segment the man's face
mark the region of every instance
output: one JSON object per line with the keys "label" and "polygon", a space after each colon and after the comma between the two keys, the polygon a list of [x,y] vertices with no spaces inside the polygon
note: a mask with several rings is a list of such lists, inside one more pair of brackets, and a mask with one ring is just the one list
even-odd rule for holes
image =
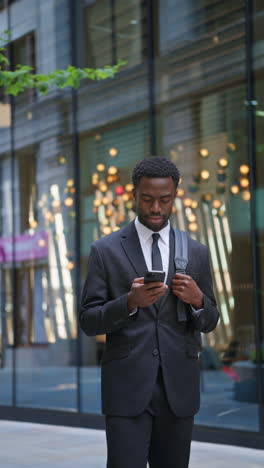
{"label": "man's face", "polygon": [[177,193],[176,187],[172,177],[154,178],[142,177],[137,188],[134,192],[134,196],[136,205],[136,211],[140,222],[156,233],[166,226],[172,211],[173,203]]}

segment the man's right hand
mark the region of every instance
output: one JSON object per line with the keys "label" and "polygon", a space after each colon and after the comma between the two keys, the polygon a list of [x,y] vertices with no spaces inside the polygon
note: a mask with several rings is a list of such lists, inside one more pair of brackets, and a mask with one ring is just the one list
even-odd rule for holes
{"label": "man's right hand", "polygon": [[163,296],[168,288],[168,286],[161,282],[156,282],[144,284],[144,277],[134,279],[130,292],[128,294],[128,307],[129,311],[130,311],[138,307],[147,307],[151,305],[156,302],[159,298]]}

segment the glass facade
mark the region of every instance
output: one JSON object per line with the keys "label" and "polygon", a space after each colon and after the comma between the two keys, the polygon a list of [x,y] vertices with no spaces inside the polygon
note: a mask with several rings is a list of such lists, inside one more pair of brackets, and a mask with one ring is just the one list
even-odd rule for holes
{"label": "glass facade", "polygon": [[263,412],[264,408],[264,330],[263,293],[264,289],[263,210],[263,81],[264,6],[257,0],[218,1],[144,0],[102,0],[54,1],[19,0],[15,2],[0,2],[0,37],[6,29],[11,31],[10,51],[13,62],[31,65],[41,74],[69,65],[100,67],[125,60],[126,64],[114,79],[98,82],[86,82],[77,90],[51,91],[44,98],[30,91],[12,100],[0,93],[0,370],[0,403],[1,407],[35,408],[94,415],[100,415],[100,360],[104,347],[105,336],[87,337],[78,330],[77,313],[91,242],[123,226],[135,217],[131,192],[131,173],[136,161],[154,154],[164,155],[179,166],[182,177],[171,220],[174,226],[187,230],[192,237],[209,246],[215,291],[221,317],[215,332],[203,336],[203,349],[200,356],[201,370],[201,408],[195,419],[197,427],[239,431],[243,434],[254,434],[264,442]]}

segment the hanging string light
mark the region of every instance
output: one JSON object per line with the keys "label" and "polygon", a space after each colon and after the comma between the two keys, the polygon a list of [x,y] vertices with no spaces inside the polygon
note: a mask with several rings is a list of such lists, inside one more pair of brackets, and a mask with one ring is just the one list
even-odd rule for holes
{"label": "hanging string light", "polygon": [[209,180],[210,176],[210,172],[207,170],[205,169],[201,171],[200,175],[202,180]]}
{"label": "hanging string light", "polygon": [[235,185],[232,185],[230,189],[231,193],[235,195],[239,193],[240,189],[238,185],[234,184]]}
{"label": "hanging string light", "polygon": [[243,199],[243,200],[248,201],[251,199],[251,194],[249,190],[244,190],[241,195]]}
{"label": "hanging string light", "polygon": [[242,164],[239,169],[240,173],[243,175],[247,175],[250,171],[250,169],[248,165],[244,164]]}
{"label": "hanging string light", "polygon": [[209,152],[207,148],[201,148],[199,152],[200,156],[204,158],[207,158],[209,156]]}
{"label": "hanging string light", "polygon": [[118,152],[117,148],[110,148],[109,150],[109,154],[112,158],[113,157],[117,156]]}
{"label": "hanging string light", "polygon": [[227,158],[226,157],[222,157],[218,159],[218,165],[222,168],[227,168],[229,164],[229,162]]}
{"label": "hanging string light", "polygon": [[98,172],[103,172],[105,169],[105,165],[101,163],[97,164],[96,168]]}
{"label": "hanging string light", "polygon": [[240,183],[241,187],[246,188],[248,188],[250,184],[249,179],[245,177],[241,177],[243,178],[240,178]]}

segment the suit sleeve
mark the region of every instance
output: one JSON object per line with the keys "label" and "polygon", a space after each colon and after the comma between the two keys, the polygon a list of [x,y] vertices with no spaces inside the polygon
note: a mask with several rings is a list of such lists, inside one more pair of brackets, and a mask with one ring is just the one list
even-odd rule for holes
{"label": "suit sleeve", "polygon": [[205,246],[203,254],[204,259],[203,266],[200,276],[199,283],[198,285],[204,295],[204,300],[203,309],[199,310],[199,314],[191,313],[191,319],[195,329],[199,330],[200,332],[207,333],[211,331],[216,327],[219,317],[219,315],[213,289],[212,277],[211,273],[209,257],[208,248]]}
{"label": "suit sleeve", "polygon": [[97,247],[93,243],[88,262],[87,274],[82,293],[79,320],[81,329],[89,336],[108,333],[115,331],[124,326],[129,319],[129,312],[127,302],[127,294],[111,300],[109,296],[108,282],[103,262]]}

